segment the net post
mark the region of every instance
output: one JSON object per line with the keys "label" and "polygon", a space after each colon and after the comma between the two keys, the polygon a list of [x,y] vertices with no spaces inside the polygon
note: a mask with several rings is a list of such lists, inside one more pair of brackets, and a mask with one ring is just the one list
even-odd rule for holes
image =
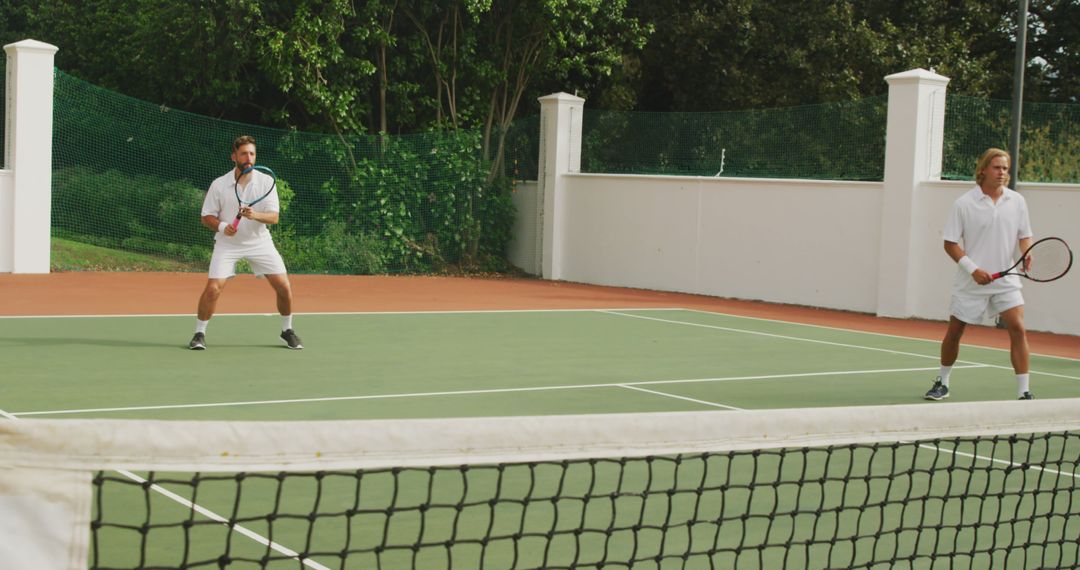
{"label": "net post", "polygon": [[0,272],[27,273],[48,273],[50,269],[51,208],[54,56],[58,50],[56,46],[33,40],[24,40],[3,46],[7,56],[5,100],[5,128],[4,171],[0,171]]}

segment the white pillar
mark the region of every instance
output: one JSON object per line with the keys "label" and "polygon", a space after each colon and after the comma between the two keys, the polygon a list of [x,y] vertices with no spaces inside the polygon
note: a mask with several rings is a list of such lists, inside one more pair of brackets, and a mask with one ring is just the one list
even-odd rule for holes
{"label": "white pillar", "polygon": [[6,84],[5,167],[8,171],[0,180],[0,272],[29,273],[48,273],[50,268],[51,188],[52,161],[54,56],[59,48],[34,40],[25,40],[4,46],[7,55]]}
{"label": "white pillar", "polygon": [[950,79],[920,68],[885,77],[889,86],[884,181],[881,221],[877,315],[893,317],[909,317],[914,315],[917,276],[913,271],[913,257],[916,253],[913,216],[919,185],[925,181],[941,179],[946,87]]}
{"label": "white pillar", "polygon": [[539,98],[541,105],[539,166],[538,180],[539,192],[543,198],[542,211],[543,239],[541,268],[543,278],[556,280],[561,279],[563,257],[565,249],[561,223],[565,218],[565,187],[564,174],[580,172],[582,123],[584,99],[565,93],[556,93]]}

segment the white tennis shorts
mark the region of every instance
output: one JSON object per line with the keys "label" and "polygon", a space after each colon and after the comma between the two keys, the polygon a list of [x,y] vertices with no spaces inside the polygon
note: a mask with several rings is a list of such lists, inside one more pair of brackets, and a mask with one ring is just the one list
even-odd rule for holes
{"label": "white tennis shorts", "polygon": [[992,318],[1009,309],[1025,304],[1020,289],[990,295],[953,295],[949,310],[950,314],[963,322],[971,324],[982,324],[984,314]]}
{"label": "white tennis shorts", "polygon": [[209,266],[209,279],[227,279],[235,276],[235,264],[242,259],[247,261],[256,276],[283,274],[287,273],[285,263],[271,241],[264,244],[242,248],[215,246]]}

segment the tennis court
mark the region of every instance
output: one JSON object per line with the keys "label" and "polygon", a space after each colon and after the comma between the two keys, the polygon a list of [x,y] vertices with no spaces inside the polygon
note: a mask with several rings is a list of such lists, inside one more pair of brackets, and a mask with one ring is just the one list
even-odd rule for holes
{"label": "tennis court", "polygon": [[[2,409],[17,417],[104,417],[126,419],[345,419],[451,417],[902,404],[916,401],[937,371],[937,345],[930,341],[676,308],[647,309],[549,310],[314,314],[298,316],[308,349],[297,352],[283,350],[274,333],[279,318],[265,315],[220,315],[214,319],[208,352],[190,352],[179,341],[191,326],[191,316],[131,316],[0,318],[0,336],[9,377],[20,379],[7,388]],[[967,346],[955,373],[954,401],[1006,400],[1015,392],[1007,351]],[[1080,397],[1080,361],[1033,355],[1034,388],[1040,398]]]}
{"label": "tennis court", "polygon": [[[596,308],[318,312],[296,316],[306,349],[286,351],[276,338],[276,314],[220,314],[213,319],[206,351],[189,351],[184,344],[194,320],[187,314],[8,316],[0,319],[0,342],[6,374],[0,410],[13,419],[233,420],[290,421],[508,417],[793,409],[917,404],[938,369],[937,340],[673,306],[612,306],[610,301]],[[812,454],[702,457],[630,467],[617,463],[556,463],[504,469],[475,468],[467,481],[462,471],[382,470],[363,480],[365,499],[355,496],[362,480],[352,473],[315,478],[252,477],[242,489],[233,476],[200,475],[201,487],[169,473],[153,475],[160,486],[228,519],[242,521],[261,541],[233,531],[159,493],[147,494],[127,476],[103,471],[100,495],[108,500],[94,507],[103,531],[95,536],[93,568],[180,567],[196,559],[213,566],[223,547],[232,559],[271,560],[269,567],[521,567],[726,567],[840,567],[858,565],[891,548],[903,560],[926,548],[923,537],[906,546],[905,534],[920,524],[951,525],[976,567],[984,556],[1013,556],[993,545],[1022,532],[975,529],[965,538],[967,493],[958,503],[892,512],[884,505],[872,516],[842,506],[850,494],[893,498],[900,485],[874,481],[881,470],[905,464],[928,479],[909,478],[902,494],[961,485],[951,467],[944,481],[932,477],[935,465],[1018,453],[997,443],[956,441],[948,453],[916,447],[875,452],[864,467],[846,471]],[[926,409],[966,402],[1015,400],[1015,387],[1007,350],[965,345],[953,376],[953,399]],[[1044,504],[998,494],[996,510],[1025,518],[1044,511],[1067,513],[1076,490],[1076,472],[1018,482],[1009,478],[1009,462],[1001,472],[976,469],[961,478],[966,488],[1068,489],[1066,496]],[[1080,360],[1032,354],[1032,386],[1039,399],[1080,398]],[[1023,558],[1020,567],[1076,563],[1074,518],[1061,514],[1025,525],[1026,533],[1045,532],[1058,547],[1043,547],[1040,558]],[[767,498],[723,499],[718,495],[760,471],[782,480],[792,473],[819,483],[788,496],[778,482]],[[1026,442],[1027,452],[1047,457],[1076,457],[1080,443],[1069,435]],[[801,544],[862,530],[871,518],[878,527],[872,547],[853,540],[830,545],[824,554]],[[737,520],[741,531],[720,533],[718,524],[688,524],[694,520]],[[833,522],[812,522],[803,509],[824,505]],[[590,533],[548,534],[580,524],[605,529]],[[739,559],[749,536],[768,546]],[[494,498],[511,499],[513,514],[487,506]],[[296,559],[296,552],[347,552],[354,558],[325,555]],[[505,522],[514,528],[498,540],[483,536]],[[614,495],[637,497],[633,515]],[[391,523],[389,498],[396,498],[398,516]],[[838,477],[862,479],[862,492]],[[699,491],[670,493],[688,482]],[[315,523],[309,513],[336,512]],[[565,503],[552,498],[567,493],[579,498]],[[149,532],[137,530],[148,523],[166,527]],[[778,518],[788,502],[794,515]],[[842,504],[832,512],[830,495]],[[407,547],[387,546],[400,538]],[[724,473],[724,483],[708,482]]]}

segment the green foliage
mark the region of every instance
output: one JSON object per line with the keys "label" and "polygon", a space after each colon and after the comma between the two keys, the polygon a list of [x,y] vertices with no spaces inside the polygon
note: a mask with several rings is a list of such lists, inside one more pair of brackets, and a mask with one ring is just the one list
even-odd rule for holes
{"label": "green foliage", "polygon": [[55,231],[91,243],[170,255],[179,259],[207,259],[212,237],[197,221],[205,187],[228,169],[229,142],[240,133],[256,135],[259,162],[276,170],[282,213],[279,226],[271,228],[280,245],[291,239],[299,240],[294,271],[333,272],[417,272],[490,266],[489,256],[502,256],[509,238],[502,228],[513,220],[491,221],[483,216],[512,215],[497,190],[503,182],[491,176],[491,164],[483,158],[481,130],[461,130],[405,136],[332,135],[270,129],[219,121],[134,100],[88,84],[61,72],[56,75]]}
{"label": "green foliage", "polygon": [[188,272],[205,271],[207,265],[201,259],[198,263],[178,261],[174,259],[124,251],[53,237],[52,242],[50,267],[52,271],[179,271]]}
{"label": "green foliage", "polygon": [[276,245],[290,271],[297,273],[321,273],[362,275],[369,274],[381,274],[387,272],[385,248],[385,243],[375,236],[349,233],[344,222],[335,221],[328,223],[323,232],[313,236],[296,236],[288,229],[274,232]]}
{"label": "green foliage", "polygon": [[512,200],[513,182],[510,178],[499,177],[479,196],[479,204],[476,222],[481,238],[477,243],[476,251],[472,253],[472,266],[482,271],[499,272],[510,270],[512,266],[507,260],[505,253],[511,239],[513,222],[516,214]]}
{"label": "green foliage", "polygon": [[[443,271],[449,268],[479,268],[506,267],[502,257],[508,242],[513,213],[505,179],[486,182],[489,166],[481,157],[481,134],[473,130],[406,137],[363,137],[344,148],[337,137],[286,135],[276,150],[281,224],[270,229],[292,272],[366,273]],[[183,261],[207,261],[213,236],[198,222],[204,191],[166,176],[69,166],[55,171],[54,234],[105,247],[162,255]],[[66,160],[94,163],[94,154],[83,154]],[[316,170],[317,177],[303,176],[309,170]],[[61,119],[66,128],[81,128]]]}
{"label": "green foliage", "polygon": [[984,97],[1009,92],[1013,56],[1011,23],[1017,2],[1009,0],[963,0],[951,3],[934,0],[826,0],[802,3],[749,0],[674,0],[668,3],[637,0],[631,12],[645,22],[656,22],[657,29],[641,56],[637,75],[638,110],[715,111],[789,106],[858,99],[886,93],[884,76],[917,67],[934,70],[952,78],[951,91]]}
{"label": "green foliage", "polygon": [[511,0],[360,0],[228,1],[163,3],[155,0],[15,0],[0,4],[1,37],[12,40],[30,37],[58,45],[57,67],[91,82],[137,98],[204,115],[257,124],[340,135],[381,132],[408,133],[434,128],[477,128],[498,114],[505,127],[522,101],[534,112],[536,89],[586,90],[618,66],[625,50],[641,48],[644,27],[624,16],[626,0],[597,0],[518,2]]}
{"label": "green foliage", "polygon": [[[1019,181],[1026,182],[1080,183],[1080,105],[1035,103],[1024,105],[1019,164]],[[1007,149],[1011,127],[1011,101],[989,100],[953,95],[947,101],[944,149],[943,177],[961,180],[973,180],[976,162],[981,153],[990,147]]]}
{"label": "green foliage", "polygon": [[80,168],[65,168],[54,171],[53,220],[54,235],[71,237],[78,236],[87,243],[145,253],[164,254],[187,261],[209,259],[209,242],[206,230],[201,227],[198,216],[204,192],[185,183],[143,175],[130,176],[115,170],[97,171]]}
{"label": "green foliage", "polygon": [[1080,184],[1080,132],[1057,132],[1049,124],[1023,131],[1022,156],[1020,164],[1020,180],[1025,181],[1039,181]]}

